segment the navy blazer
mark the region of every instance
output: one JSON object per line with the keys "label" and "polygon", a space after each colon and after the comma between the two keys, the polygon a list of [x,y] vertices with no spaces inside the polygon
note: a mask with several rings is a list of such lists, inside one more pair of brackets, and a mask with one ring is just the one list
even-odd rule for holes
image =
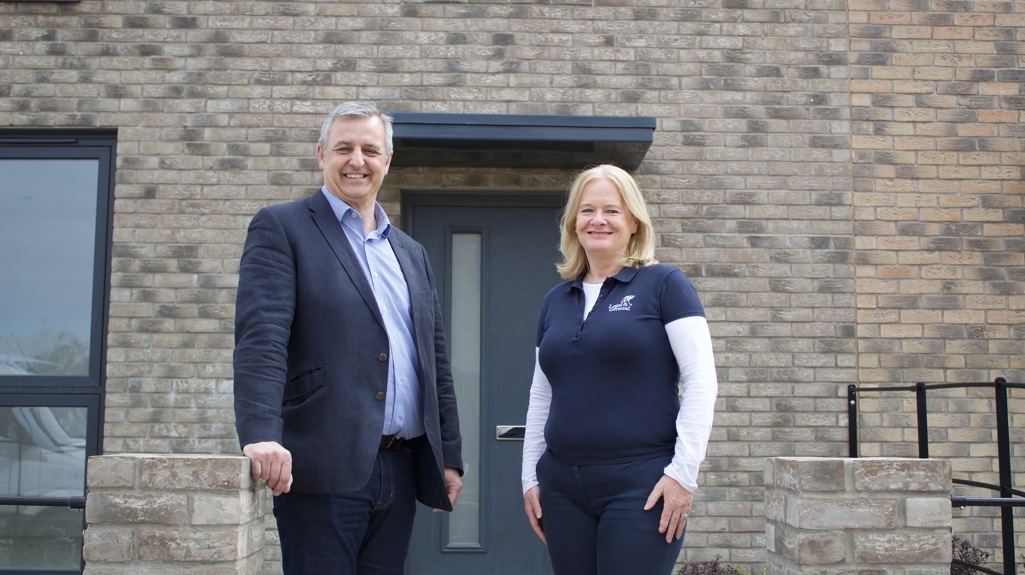
{"label": "navy blazer", "polygon": [[[320,190],[308,198],[260,209],[250,224],[241,260],[235,318],[234,399],[237,431],[241,445],[275,440],[291,452],[294,492],[337,493],[358,490],[369,480],[382,434],[390,348],[382,317],[366,276],[326,198]],[[462,468],[456,401],[439,301],[425,248],[393,226],[388,238],[404,274],[409,289],[426,439],[416,452],[418,500],[434,508],[451,510],[445,488],[444,467]]]}

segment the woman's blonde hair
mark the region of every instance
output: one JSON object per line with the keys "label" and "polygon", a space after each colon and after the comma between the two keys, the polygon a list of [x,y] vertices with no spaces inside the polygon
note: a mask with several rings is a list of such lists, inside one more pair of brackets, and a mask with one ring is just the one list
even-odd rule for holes
{"label": "woman's blonde hair", "polygon": [[588,264],[585,252],[577,237],[575,226],[583,188],[592,181],[604,179],[610,181],[618,190],[628,211],[638,222],[638,230],[630,239],[622,262],[622,266],[644,267],[658,262],[654,257],[654,236],[651,222],[644,199],[636,182],[628,172],[614,165],[604,164],[587,169],[578,174],[570,187],[567,200],[560,223],[561,233],[560,249],[563,259],[556,267],[562,278],[568,280],[583,276],[588,270]]}

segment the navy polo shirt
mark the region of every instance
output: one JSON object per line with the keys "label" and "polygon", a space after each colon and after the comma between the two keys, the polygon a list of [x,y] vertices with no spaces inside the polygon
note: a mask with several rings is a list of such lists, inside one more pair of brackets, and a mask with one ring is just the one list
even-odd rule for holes
{"label": "navy polo shirt", "polygon": [[661,454],[673,454],[677,434],[675,422],[679,411],[679,370],[664,325],[684,317],[705,315],[694,287],[679,268],[658,264],[642,268],[625,268],[605,281],[593,309],[583,321],[585,300],[581,278],[556,285],[544,298],[537,333],[540,366],[551,384],[552,398],[545,433],[546,446],[557,459],[569,464],[614,463]]}

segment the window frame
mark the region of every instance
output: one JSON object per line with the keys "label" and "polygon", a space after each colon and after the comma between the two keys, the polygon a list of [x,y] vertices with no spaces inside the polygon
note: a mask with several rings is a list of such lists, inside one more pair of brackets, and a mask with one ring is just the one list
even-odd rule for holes
{"label": "window frame", "polygon": [[[0,133],[0,160],[17,159],[35,160],[96,159],[98,166],[96,197],[96,228],[93,267],[88,374],[84,375],[0,375],[0,407],[36,406],[59,407],[85,407],[87,411],[85,465],[89,457],[102,454],[102,433],[105,399],[107,332],[110,302],[117,133],[112,131],[88,130],[20,130],[2,129]],[[81,497],[35,498],[53,500],[32,504],[79,509],[84,507],[86,487],[83,483]],[[83,572],[84,559],[78,569],[44,569],[31,571],[40,575],[65,575]],[[18,496],[5,496],[1,505],[17,505]],[[24,570],[0,567],[0,574],[20,573]]]}

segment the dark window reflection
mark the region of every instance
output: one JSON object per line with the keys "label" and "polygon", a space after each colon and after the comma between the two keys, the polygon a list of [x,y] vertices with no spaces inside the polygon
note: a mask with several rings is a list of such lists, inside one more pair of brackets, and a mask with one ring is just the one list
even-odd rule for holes
{"label": "dark window reflection", "polygon": [[[11,497],[80,497],[84,495],[87,417],[87,407],[0,406],[0,495]],[[61,507],[0,505],[0,568],[51,568],[78,569],[81,563],[83,516],[81,511]]]}

